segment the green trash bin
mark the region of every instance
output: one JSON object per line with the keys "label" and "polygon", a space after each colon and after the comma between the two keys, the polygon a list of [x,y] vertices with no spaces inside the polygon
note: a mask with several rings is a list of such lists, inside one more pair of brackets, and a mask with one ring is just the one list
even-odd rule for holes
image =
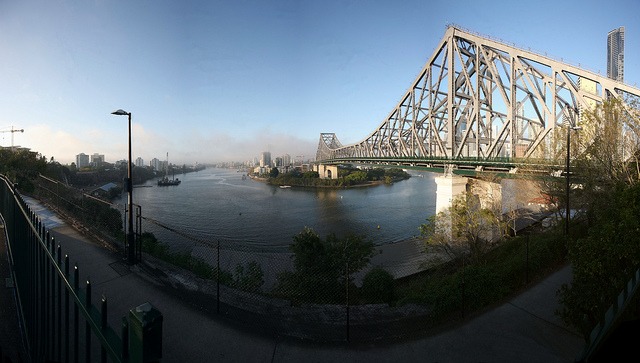
{"label": "green trash bin", "polygon": [[163,317],[159,310],[147,302],[129,311],[129,352],[130,362],[138,362],[142,363],[153,362],[159,362],[162,356],[162,329]]}

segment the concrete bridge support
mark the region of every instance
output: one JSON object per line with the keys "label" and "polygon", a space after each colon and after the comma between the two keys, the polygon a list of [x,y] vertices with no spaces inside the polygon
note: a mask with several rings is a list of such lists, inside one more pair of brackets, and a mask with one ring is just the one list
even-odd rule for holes
{"label": "concrete bridge support", "polygon": [[315,166],[314,164],[314,171],[318,172],[320,179],[338,179],[338,167],[335,165],[316,164]]}
{"label": "concrete bridge support", "polygon": [[502,182],[494,182],[476,179],[472,179],[451,174],[435,177],[437,187],[436,194],[436,213],[442,212],[451,206],[451,203],[455,197],[465,192],[471,193],[479,198],[482,208],[496,209],[500,210],[504,204],[503,199],[502,186]]}
{"label": "concrete bridge support", "polygon": [[453,199],[459,195],[467,191],[468,178],[459,176],[452,174],[445,174],[445,175],[436,177],[435,180],[437,186],[436,191],[436,214],[444,211],[451,206]]}

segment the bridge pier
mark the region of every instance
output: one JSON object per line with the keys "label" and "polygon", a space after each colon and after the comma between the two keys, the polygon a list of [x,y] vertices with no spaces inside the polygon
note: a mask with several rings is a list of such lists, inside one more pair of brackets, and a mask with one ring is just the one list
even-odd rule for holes
{"label": "bridge pier", "polygon": [[313,166],[314,171],[318,172],[320,179],[338,179],[338,169],[337,165],[336,165],[317,164]]}
{"label": "bridge pier", "polygon": [[448,173],[444,175],[436,177],[435,180],[437,186],[436,191],[436,214],[446,210],[451,206],[454,198],[465,192],[467,188],[468,178]]}

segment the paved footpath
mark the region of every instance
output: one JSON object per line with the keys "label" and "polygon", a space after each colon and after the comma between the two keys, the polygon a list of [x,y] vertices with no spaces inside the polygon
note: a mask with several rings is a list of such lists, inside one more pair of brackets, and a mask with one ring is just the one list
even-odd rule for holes
{"label": "paved footpath", "polygon": [[557,307],[556,291],[564,283],[570,281],[571,269],[564,268],[512,300],[451,330],[421,339],[391,344],[366,344],[360,345],[312,343],[261,335],[233,325],[221,318],[204,312],[172,293],[149,272],[144,264],[130,268],[122,261],[122,255],[89,241],[68,225],[60,224],[51,231],[65,254],[69,254],[71,262],[78,264],[82,280],[90,279],[95,304],[103,293],[109,300],[109,324],[118,328],[121,318],[132,308],[145,302],[150,302],[163,313],[163,362],[336,362],[340,361],[363,362],[573,362],[583,349],[584,343],[579,335],[565,327],[554,313]]}

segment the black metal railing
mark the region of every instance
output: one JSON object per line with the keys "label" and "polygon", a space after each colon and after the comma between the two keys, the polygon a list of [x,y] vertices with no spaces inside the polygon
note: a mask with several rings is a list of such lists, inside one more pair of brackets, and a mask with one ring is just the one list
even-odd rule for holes
{"label": "black metal railing", "polygon": [[[143,324],[139,324],[140,317],[132,308],[128,319],[123,317],[120,335],[107,324],[107,298],[102,296],[99,309],[92,304],[92,283],[88,280],[81,284],[78,266],[70,264],[68,255],[63,255],[62,249],[37,216],[29,207],[7,178],[0,176],[0,213],[4,221],[11,268],[18,301],[18,311],[25,338],[28,361],[80,362],[110,361],[117,362],[136,362],[149,361],[149,355],[160,358],[162,351],[145,352],[139,347],[155,345],[148,340],[161,339],[161,318],[157,320],[158,310],[151,309],[159,324],[151,334],[146,331],[139,332]],[[150,312],[148,302],[144,309],[136,311]],[[161,351],[161,340],[156,344]]]}
{"label": "black metal railing", "polygon": [[599,351],[616,328],[624,319],[626,315],[629,315],[629,310],[638,309],[638,291],[640,291],[640,269],[637,269],[634,273],[625,286],[608,309],[602,318],[586,338],[586,342],[585,347],[581,355],[576,361],[579,362],[589,362]]}

